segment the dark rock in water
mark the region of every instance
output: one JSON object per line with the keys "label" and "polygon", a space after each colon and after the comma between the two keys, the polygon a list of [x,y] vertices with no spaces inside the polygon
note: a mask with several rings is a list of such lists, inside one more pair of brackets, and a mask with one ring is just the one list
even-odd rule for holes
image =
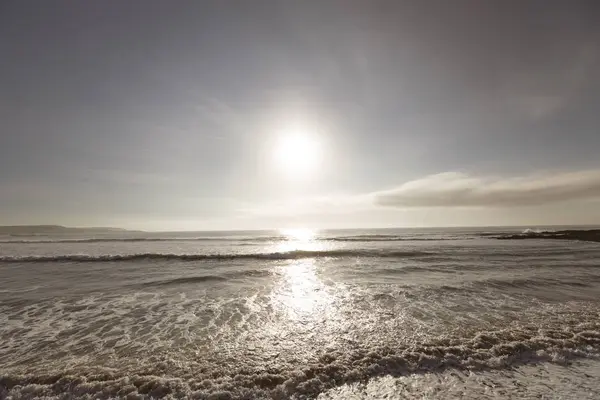
{"label": "dark rock in water", "polygon": [[542,231],[538,232],[534,231],[530,231],[518,234],[498,236],[495,239],[504,240],[535,239],[549,239],[572,240],[600,242],[600,229],[593,229],[589,230],[572,230],[550,231]]}

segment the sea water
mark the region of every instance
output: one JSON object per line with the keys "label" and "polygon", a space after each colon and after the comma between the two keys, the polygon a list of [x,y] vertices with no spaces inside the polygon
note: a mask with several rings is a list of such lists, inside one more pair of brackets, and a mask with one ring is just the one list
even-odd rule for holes
{"label": "sea water", "polygon": [[600,398],[600,243],[536,237],[517,228],[425,229],[324,231],[198,232],[168,233],[112,232],[0,237],[0,398],[195,398],[199,399],[310,398],[332,399],[393,398]]}

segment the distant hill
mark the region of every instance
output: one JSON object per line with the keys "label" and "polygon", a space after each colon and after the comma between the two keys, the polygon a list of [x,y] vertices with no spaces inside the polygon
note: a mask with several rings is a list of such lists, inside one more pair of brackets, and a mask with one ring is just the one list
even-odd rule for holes
{"label": "distant hill", "polygon": [[57,225],[16,225],[12,226],[0,226],[0,234],[9,235],[27,235],[60,234],[66,234],[87,233],[96,234],[118,232],[130,232],[130,231],[122,228],[102,227],[68,227]]}

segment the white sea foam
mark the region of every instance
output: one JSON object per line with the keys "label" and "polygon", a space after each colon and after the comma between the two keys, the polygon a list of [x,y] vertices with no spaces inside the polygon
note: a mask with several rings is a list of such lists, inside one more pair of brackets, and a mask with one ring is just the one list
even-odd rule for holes
{"label": "white sea foam", "polygon": [[531,399],[570,399],[575,400],[600,398],[600,361],[596,360],[577,361],[568,367],[549,363],[533,365],[524,365],[513,369],[488,371],[477,373],[454,370],[450,370],[440,373],[413,374],[399,377],[388,376],[371,380],[364,384],[356,384],[344,385],[324,393],[317,398],[321,400],[372,400],[388,398],[400,398],[409,400],[424,399],[447,399],[451,398],[470,399],[504,399],[508,398]]}

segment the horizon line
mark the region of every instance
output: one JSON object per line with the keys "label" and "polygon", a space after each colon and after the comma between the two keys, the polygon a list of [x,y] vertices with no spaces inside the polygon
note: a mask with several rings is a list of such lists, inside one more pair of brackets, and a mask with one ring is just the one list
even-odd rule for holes
{"label": "horizon line", "polygon": [[401,226],[342,228],[329,228],[289,227],[267,228],[241,229],[211,229],[207,230],[195,229],[173,230],[148,230],[110,226],[72,226],[56,224],[34,224],[0,225],[0,229],[13,228],[58,228],[76,230],[110,230],[126,232],[153,233],[168,233],[201,232],[205,233],[216,232],[266,232],[279,231],[289,229],[304,229],[316,231],[333,231],[356,230],[370,230],[419,229],[459,229],[463,228],[467,229],[476,228],[523,228],[568,227],[600,227],[600,223],[595,224],[537,224],[515,225],[458,225],[436,226]]}

